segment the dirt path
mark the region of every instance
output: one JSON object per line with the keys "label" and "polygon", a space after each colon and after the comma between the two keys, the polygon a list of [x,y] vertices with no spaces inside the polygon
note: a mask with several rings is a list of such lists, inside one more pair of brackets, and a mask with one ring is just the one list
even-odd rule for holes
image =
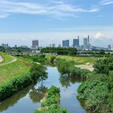
{"label": "dirt path", "polygon": [[9,56],[13,58],[13,60],[9,62],[1,64],[0,65],[1,66],[2,66],[13,63],[14,62],[18,60],[14,57],[12,56]]}
{"label": "dirt path", "polygon": [[82,69],[86,69],[90,71],[94,71],[94,68],[92,64],[87,63],[84,65],[75,65],[75,67]]}
{"label": "dirt path", "polygon": [[1,55],[0,58],[0,63],[3,62],[3,59]]}

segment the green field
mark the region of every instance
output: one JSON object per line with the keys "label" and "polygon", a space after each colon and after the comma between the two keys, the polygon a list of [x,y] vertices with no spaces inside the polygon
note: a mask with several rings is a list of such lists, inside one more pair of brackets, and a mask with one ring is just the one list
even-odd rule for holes
{"label": "green field", "polygon": [[98,58],[90,57],[83,57],[69,56],[64,56],[60,55],[56,57],[62,59],[63,59],[67,61],[72,61],[77,65],[89,63],[90,64],[94,64],[94,63],[97,59]]}
{"label": "green field", "polygon": [[[25,59],[21,58],[17,58],[17,61],[14,62],[10,64],[5,64],[7,65],[0,66],[0,83],[10,79],[13,77],[15,77],[15,76],[24,74],[28,72],[32,64],[32,61],[24,58]],[[5,61],[9,62],[11,60],[10,57],[10,56],[3,54],[2,53],[4,59],[5,58],[9,58]]]}
{"label": "green field", "polygon": [[0,51],[0,56],[2,56],[3,60],[4,61],[0,63],[0,64],[7,63],[13,60],[13,58],[5,53],[1,53]]}

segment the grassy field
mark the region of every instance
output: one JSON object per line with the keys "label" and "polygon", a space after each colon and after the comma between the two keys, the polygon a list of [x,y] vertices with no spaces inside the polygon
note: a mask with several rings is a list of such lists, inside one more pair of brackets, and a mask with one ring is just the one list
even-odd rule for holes
{"label": "grassy field", "polygon": [[[5,66],[0,66],[0,83],[10,79],[15,76],[20,75],[21,75],[28,72],[32,64],[32,61],[24,58],[25,59],[21,58],[17,58],[17,61],[10,64],[4,65]],[[4,55],[3,58],[8,58],[6,61],[8,62],[13,59],[10,59],[10,56],[6,55]]]}
{"label": "grassy field", "polygon": [[1,53],[0,51],[0,56],[2,56],[3,60],[3,62],[0,62],[0,64],[7,63],[13,60],[13,58],[5,53]]}
{"label": "grassy field", "polygon": [[89,63],[90,64],[94,64],[94,63],[97,59],[98,58],[88,57],[82,57],[68,56],[64,56],[60,55],[56,57],[62,59],[69,61],[74,61],[75,64],[78,65]]}

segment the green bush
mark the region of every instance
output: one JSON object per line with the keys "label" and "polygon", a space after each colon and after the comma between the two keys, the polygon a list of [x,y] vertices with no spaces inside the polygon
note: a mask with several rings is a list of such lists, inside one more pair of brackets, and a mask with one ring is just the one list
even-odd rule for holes
{"label": "green bush", "polygon": [[0,101],[3,100],[12,95],[19,90],[20,90],[27,86],[31,84],[31,80],[30,75],[29,73],[24,74],[26,75],[17,76],[13,78],[12,79],[5,82],[1,84],[0,85]]}
{"label": "green bush", "polygon": [[60,89],[54,86],[53,86],[48,90],[47,94],[48,92],[46,99],[47,100],[43,103],[42,103],[41,107],[42,106],[40,110],[37,110],[33,113],[68,113],[66,109],[64,109],[60,108]]}
{"label": "green bush", "polygon": [[31,79],[34,83],[35,81],[36,83],[37,79],[41,81],[42,80],[48,79],[47,78],[47,76],[46,67],[40,64],[33,63],[32,68],[31,66],[30,73]]}
{"label": "green bush", "polygon": [[108,83],[107,75],[99,74],[95,75],[92,75],[92,78],[84,82],[79,86],[78,91],[79,94],[78,97],[79,100],[84,100],[85,102],[85,109],[88,110],[96,112],[108,113],[109,110],[108,103],[109,105],[108,98],[109,96]]}
{"label": "green bush", "polygon": [[113,56],[109,56],[111,57],[100,58],[102,59],[97,60],[95,64],[94,63],[94,68],[97,73],[101,73],[106,74],[108,75],[110,70],[111,72],[113,69]]}

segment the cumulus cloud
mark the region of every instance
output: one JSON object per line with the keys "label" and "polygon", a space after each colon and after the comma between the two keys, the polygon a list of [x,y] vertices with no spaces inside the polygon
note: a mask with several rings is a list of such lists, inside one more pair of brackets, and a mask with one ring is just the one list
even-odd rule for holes
{"label": "cumulus cloud", "polygon": [[76,18],[76,14],[79,13],[91,13],[98,12],[99,10],[98,8],[86,9],[79,7],[74,6],[70,4],[67,4],[62,1],[59,1],[49,2],[49,4],[41,4],[37,3],[25,2],[20,2],[9,0],[0,0],[0,18],[4,18],[12,14],[18,13],[23,14],[27,14],[40,15],[38,14],[43,15],[58,16],[75,16]]}
{"label": "cumulus cloud", "polygon": [[98,39],[103,37],[103,34],[101,32],[97,32],[99,33],[96,33],[95,38]]}

